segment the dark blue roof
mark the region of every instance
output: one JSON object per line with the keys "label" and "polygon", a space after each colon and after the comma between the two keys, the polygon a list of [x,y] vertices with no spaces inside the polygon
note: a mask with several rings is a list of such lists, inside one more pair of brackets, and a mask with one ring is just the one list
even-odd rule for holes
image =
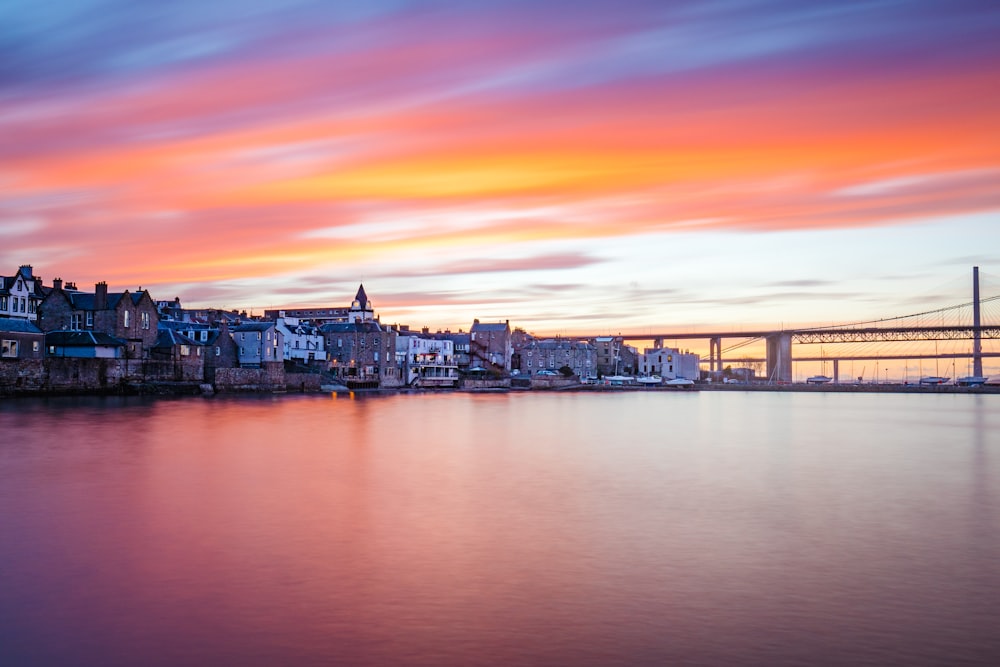
{"label": "dark blue roof", "polygon": [[43,333],[34,323],[24,319],[12,318],[0,318],[0,331],[22,333],[27,333],[38,334]]}
{"label": "dark blue roof", "polygon": [[173,330],[167,329],[160,329],[154,348],[171,348],[177,345],[203,345],[193,340],[185,335]]}
{"label": "dark blue roof", "polygon": [[106,346],[125,347],[125,342],[107,334],[99,332],[75,330],[55,331],[46,334],[46,344],[61,347],[83,347]]}
{"label": "dark blue roof", "polygon": [[240,324],[231,330],[235,332],[260,331],[265,331],[275,326],[273,322],[251,322]]}
{"label": "dark blue roof", "polygon": [[320,331],[324,333],[380,333],[383,331],[377,322],[355,322],[353,323],[331,323],[325,324],[320,327]]}

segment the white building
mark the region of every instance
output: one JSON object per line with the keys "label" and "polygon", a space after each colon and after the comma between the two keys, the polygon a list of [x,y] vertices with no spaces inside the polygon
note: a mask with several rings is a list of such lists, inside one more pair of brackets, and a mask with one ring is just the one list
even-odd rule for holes
{"label": "white building", "polygon": [[415,333],[401,334],[396,337],[396,358],[404,383],[409,386],[432,387],[452,387],[458,384],[458,367],[454,354],[454,344],[452,340],[434,338]]}
{"label": "white building", "polygon": [[0,276],[0,317],[23,319],[31,321],[37,321],[37,306],[43,300],[45,295],[42,289],[41,280],[33,275],[32,265],[22,265],[14,276]]}
{"label": "white building", "polygon": [[275,327],[283,336],[283,359],[307,363],[316,360],[325,360],[324,336],[317,327],[296,318],[282,315],[277,318]]}
{"label": "white building", "polygon": [[659,376],[665,380],[680,378],[695,380],[700,379],[699,355],[681,351],[673,348],[656,347],[645,349],[639,361],[639,375],[644,376]]}

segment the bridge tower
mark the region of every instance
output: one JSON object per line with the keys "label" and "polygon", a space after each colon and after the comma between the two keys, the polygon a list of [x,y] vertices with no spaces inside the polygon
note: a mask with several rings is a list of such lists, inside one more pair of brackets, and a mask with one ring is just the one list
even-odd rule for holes
{"label": "bridge tower", "polygon": [[788,383],[792,382],[792,338],[790,333],[780,332],[766,336],[766,369],[768,382],[781,382]]}
{"label": "bridge tower", "polygon": [[973,267],[973,376],[979,377],[983,377],[981,330],[980,295],[979,278],[979,266]]}

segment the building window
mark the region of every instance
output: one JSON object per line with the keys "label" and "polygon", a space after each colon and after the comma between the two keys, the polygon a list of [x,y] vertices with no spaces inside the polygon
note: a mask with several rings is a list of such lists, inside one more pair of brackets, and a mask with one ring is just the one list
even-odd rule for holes
{"label": "building window", "polygon": [[181,356],[189,356],[190,352],[190,347],[187,345],[182,345],[181,344],[180,349]]}
{"label": "building window", "polygon": [[40,348],[40,344],[39,341],[33,341],[32,345],[32,349],[35,353],[39,352]]}
{"label": "building window", "polygon": [[8,310],[8,297],[6,296],[0,296],[0,310],[4,311]]}
{"label": "building window", "polygon": [[129,312],[130,311],[127,310],[123,311],[123,326],[126,328],[130,327],[129,326]]}
{"label": "building window", "polygon": [[257,332],[257,340],[261,340],[261,332]]}
{"label": "building window", "polygon": [[16,358],[18,355],[18,341],[14,340],[3,340],[0,344],[0,355],[4,358]]}
{"label": "building window", "polygon": [[143,312],[140,314],[141,324],[141,328],[147,331],[150,327],[150,320],[148,312]]}
{"label": "building window", "polygon": [[92,311],[88,311],[86,314],[86,325],[88,329],[92,329],[94,324],[94,315]]}
{"label": "building window", "polygon": [[215,356],[221,356],[221,348],[220,346],[216,346],[215,349]]}
{"label": "building window", "polygon": [[[71,329],[81,329],[82,317],[80,313],[74,313],[71,317]],[[88,313],[89,316],[93,314]]]}

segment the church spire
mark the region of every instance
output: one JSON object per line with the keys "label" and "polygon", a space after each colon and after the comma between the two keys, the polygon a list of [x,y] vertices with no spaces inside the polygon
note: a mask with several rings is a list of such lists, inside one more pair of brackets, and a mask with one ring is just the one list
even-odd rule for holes
{"label": "church spire", "polygon": [[375,320],[373,305],[369,300],[364,289],[363,284],[361,284],[354,300],[351,305],[348,320],[350,322],[367,322]]}

